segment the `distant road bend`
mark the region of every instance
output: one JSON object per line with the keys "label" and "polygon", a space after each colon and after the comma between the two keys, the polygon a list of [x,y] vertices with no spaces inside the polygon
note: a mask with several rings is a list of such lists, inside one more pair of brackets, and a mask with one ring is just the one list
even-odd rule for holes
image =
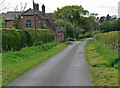
{"label": "distant road bend", "polygon": [[92,86],[91,78],[90,77],[89,68],[85,58],[85,54],[84,51],[87,40],[84,41],[76,42],[70,45],[62,51],[61,52],[57,54],[40,64],[34,68],[30,70],[18,78],[8,85],[9,86]]}

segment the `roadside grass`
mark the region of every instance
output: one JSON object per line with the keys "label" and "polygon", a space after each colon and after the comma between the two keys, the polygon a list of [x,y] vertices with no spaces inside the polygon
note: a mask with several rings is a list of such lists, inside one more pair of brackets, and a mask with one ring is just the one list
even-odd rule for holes
{"label": "roadside grass", "polygon": [[2,54],[0,52],[0,87],[2,87]]}
{"label": "roadside grass", "polygon": [[52,43],[42,44],[44,45],[35,46],[27,48],[24,48],[19,51],[11,52],[7,52],[2,54],[2,77],[3,77],[2,81],[2,85],[5,86],[9,84],[12,80],[14,80],[21,75],[26,72],[30,69],[34,67],[47,59],[60,51],[66,47],[67,45],[63,43],[60,44],[55,42],[50,42]]}
{"label": "roadside grass", "polygon": [[2,16],[0,14],[0,28],[2,28]]}
{"label": "roadside grass", "polygon": [[[101,46],[98,47],[97,43],[93,40],[89,40],[86,47],[86,57],[88,61],[89,67],[90,65],[90,69],[93,85],[94,86],[118,86],[118,70],[116,66],[116,64],[119,62],[115,62],[116,60],[117,58],[118,60],[118,52],[111,50],[107,48],[105,48]],[[113,62],[114,64],[114,65],[112,64]]]}

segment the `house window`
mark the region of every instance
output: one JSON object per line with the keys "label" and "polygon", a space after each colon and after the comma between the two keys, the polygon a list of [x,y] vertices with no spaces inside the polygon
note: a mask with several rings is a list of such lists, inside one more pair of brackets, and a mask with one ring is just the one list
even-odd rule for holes
{"label": "house window", "polygon": [[32,23],[31,20],[27,20],[26,23],[26,28],[31,28]]}

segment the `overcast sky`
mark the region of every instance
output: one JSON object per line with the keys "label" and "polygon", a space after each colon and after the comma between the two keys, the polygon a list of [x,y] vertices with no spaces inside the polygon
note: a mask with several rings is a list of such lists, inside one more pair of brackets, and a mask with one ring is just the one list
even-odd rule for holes
{"label": "overcast sky", "polygon": [[[39,4],[40,7],[39,7],[41,11],[41,6],[43,3],[46,7],[46,11],[47,13],[55,11],[57,8],[58,7],[60,8],[65,6],[68,5],[82,5],[84,9],[85,9],[92,13],[98,13],[100,17],[101,16],[106,16],[107,14],[114,15],[118,15],[118,3],[120,0],[34,0],[35,2]],[[25,9],[32,8],[33,4],[32,6],[32,0],[5,0],[8,1],[4,4],[10,3],[9,7],[11,8],[7,9],[7,11],[14,11],[13,7],[14,7],[20,3],[20,2],[24,3],[27,2],[28,4],[27,3],[27,8]]]}

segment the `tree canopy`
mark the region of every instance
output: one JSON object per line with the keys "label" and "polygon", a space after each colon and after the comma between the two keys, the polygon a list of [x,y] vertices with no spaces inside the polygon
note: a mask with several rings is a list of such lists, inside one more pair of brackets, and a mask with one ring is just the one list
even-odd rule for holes
{"label": "tree canopy", "polygon": [[[53,14],[53,17],[56,23],[60,23],[58,24],[62,25],[63,30],[65,31],[66,28],[67,31],[67,37],[75,37],[75,35],[77,36],[81,33],[87,32],[94,28],[95,28],[96,24],[96,20],[95,16],[98,14],[90,13],[89,12],[89,11],[84,9],[82,6],[73,5],[71,6],[67,6],[60,8],[62,9],[58,8],[57,9]],[[75,34],[70,33],[72,32]]]}

